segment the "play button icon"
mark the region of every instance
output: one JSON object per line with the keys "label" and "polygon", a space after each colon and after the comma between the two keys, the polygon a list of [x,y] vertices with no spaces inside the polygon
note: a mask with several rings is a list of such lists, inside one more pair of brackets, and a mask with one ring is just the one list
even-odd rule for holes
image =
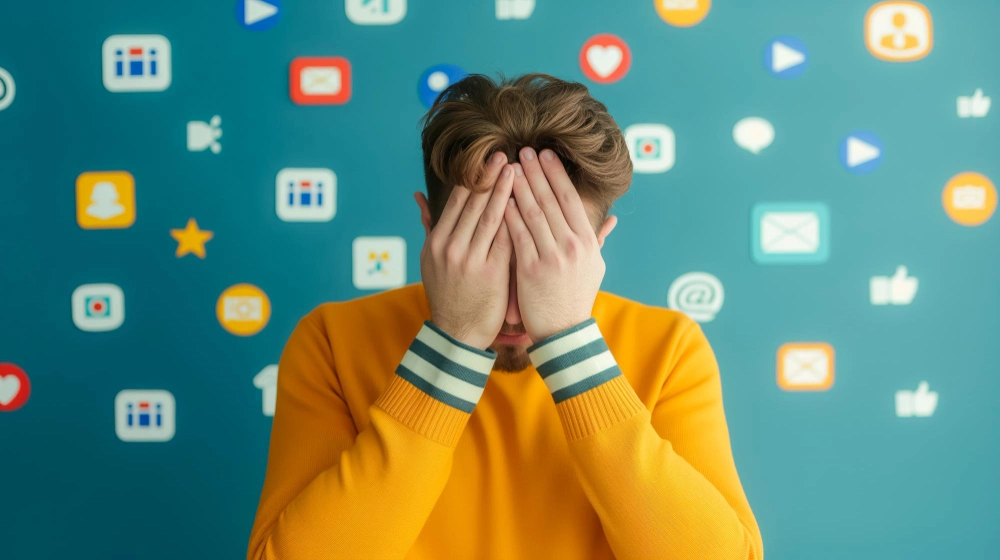
{"label": "play button icon", "polygon": [[280,16],[280,0],[238,0],[236,6],[236,16],[237,20],[245,29],[253,31],[263,31],[274,27],[277,23]]}
{"label": "play button icon", "polygon": [[841,162],[847,170],[857,174],[866,174],[875,170],[882,162],[884,147],[881,139],[872,132],[864,131],[856,131],[845,137],[841,143],[840,152],[840,158]]}
{"label": "play button icon", "polygon": [[764,58],[766,68],[775,76],[781,78],[794,78],[799,76],[805,71],[808,61],[808,51],[804,43],[796,37],[788,36],[782,36],[772,40],[765,49]]}

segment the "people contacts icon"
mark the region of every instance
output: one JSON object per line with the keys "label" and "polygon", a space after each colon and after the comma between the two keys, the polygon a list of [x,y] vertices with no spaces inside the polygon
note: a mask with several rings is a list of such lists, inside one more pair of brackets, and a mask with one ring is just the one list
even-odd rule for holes
{"label": "people contacts icon", "polygon": [[933,45],[933,31],[932,18],[928,9],[918,2],[906,1],[889,1],[876,4],[869,11],[865,19],[865,38],[868,49],[876,58],[893,62],[915,61],[928,55]]}
{"label": "people contacts icon", "polygon": [[116,187],[113,183],[104,181],[94,185],[90,200],[90,204],[86,209],[86,214],[95,218],[102,220],[107,220],[121,215],[125,213],[126,209],[119,201],[119,194]]}

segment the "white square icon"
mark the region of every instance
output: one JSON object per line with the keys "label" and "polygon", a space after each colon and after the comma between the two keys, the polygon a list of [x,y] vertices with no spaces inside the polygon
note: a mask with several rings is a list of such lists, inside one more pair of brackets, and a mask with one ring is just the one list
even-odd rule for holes
{"label": "white square icon", "polygon": [[346,15],[350,21],[358,25],[389,25],[398,23],[405,17],[407,6],[407,0],[345,0]]}
{"label": "white square icon", "polygon": [[115,284],[87,284],[79,287],[72,293],[72,316],[74,324],[82,331],[93,332],[101,332],[115,330],[121,326],[125,318],[124,297],[122,289]]}
{"label": "white square icon", "polygon": [[633,124],[624,130],[625,138],[633,165],[633,170],[638,173],[664,173],[673,167],[675,162],[675,134],[671,128],[662,124]]}
{"label": "white square icon", "polygon": [[176,403],[173,395],[165,390],[123,390],[115,397],[115,426],[116,434],[121,441],[130,442],[163,442],[171,440],[175,434]]}
{"label": "white square icon", "polygon": [[276,213],[283,222],[324,222],[332,220],[336,212],[337,181],[335,173],[331,169],[317,168],[285,168],[278,172],[276,179]]}
{"label": "white square icon", "polygon": [[496,0],[495,5],[496,20],[522,20],[530,18],[535,8],[535,0]]}
{"label": "white square icon", "polygon": [[104,41],[102,50],[103,82],[108,91],[117,92],[162,91],[168,88],[171,82],[171,49],[169,41],[163,35],[112,35]]}
{"label": "white square icon", "polygon": [[355,287],[362,290],[395,288],[404,286],[406,282],[406,243],[402,237],[357,237],[353,243],[353,282]]}

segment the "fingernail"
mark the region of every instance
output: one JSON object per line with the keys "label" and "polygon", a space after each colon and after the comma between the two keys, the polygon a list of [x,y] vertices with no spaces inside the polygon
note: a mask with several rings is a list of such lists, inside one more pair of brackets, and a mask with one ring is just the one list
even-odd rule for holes
{"label": "fingernail", "polygon": [[518,177],[523,175],[523,169],[520,164],[516,164],[514,165],[515,173]]}
{"label": "fingernail", "polygon": [[534,159],[535,153],[533,149],[529,147],[526,148],[521,151],[522,158],[529,161]]}
{"label": "fingernail", "polygon": [[510,175],[510,170],[511,172],[510,166],[505,166],[505,167],[502,173],[502,177],[506,178],[507,177]]}
{"label": "fingernail", "polygon": [[498,165],[506,160],[505,155],[501,152],[497,152],[492,156],[491,163],[494,165]]}
{"label": "fingernail", "polygon": [[541,158],[547,161],[551,161],[554,157],[554,153],[552,150],[546,149],[540,153]]}

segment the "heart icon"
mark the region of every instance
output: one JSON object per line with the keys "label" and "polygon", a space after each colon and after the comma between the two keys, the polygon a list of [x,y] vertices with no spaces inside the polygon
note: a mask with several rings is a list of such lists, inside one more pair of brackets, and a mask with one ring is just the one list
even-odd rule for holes
{"label": "heart icon", "polygon": [[0,405],[5,406],[11,403],[16,397],[20,391],[21,385],[20,379],[14,375],[8,375],[0,377]]}
{"label": "heart icon", "polygon": [[621,64],[623,57],[623,53],[620,47],[614,45],[606,46],[595,45],[586,50],[586,57],[587,61],[595,73],[602,78],[606,78],[612,74]]}

